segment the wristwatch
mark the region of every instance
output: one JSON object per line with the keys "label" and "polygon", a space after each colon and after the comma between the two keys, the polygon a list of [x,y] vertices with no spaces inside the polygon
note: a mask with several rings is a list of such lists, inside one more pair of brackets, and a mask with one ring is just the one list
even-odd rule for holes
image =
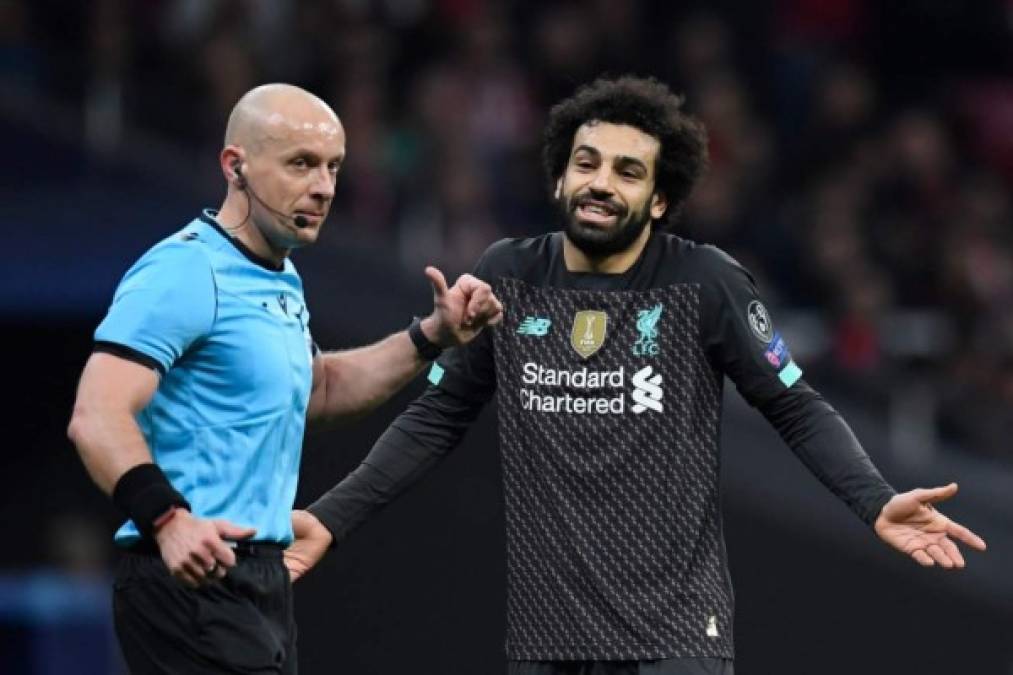
{"label": "wristwatch", "polygon": [[414,317],[407,330],[409,336],[416,348],[420,356],[424,359],[430,361],[435,360],[442,353],[443,348],[429,340],[421,328],[421,317]]}

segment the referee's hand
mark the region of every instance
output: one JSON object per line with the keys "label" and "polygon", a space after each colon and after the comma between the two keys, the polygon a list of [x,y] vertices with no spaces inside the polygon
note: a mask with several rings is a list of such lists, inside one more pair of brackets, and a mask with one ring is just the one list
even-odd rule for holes
{"label": "referee's hand", "polygon": [[184,509],[179,509],[170,520],[160,527],[155,534],[162,558],[172,576],[185,585],[195,588],[207,582],[224,577],[229,569],[236,565],[235,553],[225,540],[239,540],[248,538],[255,534],[255,529],[241,527],[223,520],[207,520],[194,517]]}
{"label": "referee's hand", "polygon": [[503,317],[503,306],[494,294],[490,285],[470,274],[462,274],[449,289],[442,271],[432,266],[428,266],[424,271],[433,288],[434,302],[434,313],[422,320],[422,328],[428,339],[442,347],[450,347],[465,344],[473,339],[484,327],[499,324]]}

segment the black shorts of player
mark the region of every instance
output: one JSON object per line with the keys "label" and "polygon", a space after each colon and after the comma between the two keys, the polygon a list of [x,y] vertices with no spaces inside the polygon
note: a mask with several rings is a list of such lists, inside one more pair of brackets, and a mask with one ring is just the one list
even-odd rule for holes
{"label": "black shorts of player", "polygon": [[159,555],[155,551],[123,553],[115,576],[113,600],[116,632],[131,675],[231,674],[295,675],[297,671],[292,586],[282,560],[282,547],[271,544],[253,544],[237,546],[237,565],[221,580],[209,582],[197,589],[186,587],[172,577]]}
{"label": "black shorts of player", "polygon": [[508,667],[508,675],[734,675],[733,661],[728,659],[704,658],[673,658],[669,659],[634,661],[510,661]]}

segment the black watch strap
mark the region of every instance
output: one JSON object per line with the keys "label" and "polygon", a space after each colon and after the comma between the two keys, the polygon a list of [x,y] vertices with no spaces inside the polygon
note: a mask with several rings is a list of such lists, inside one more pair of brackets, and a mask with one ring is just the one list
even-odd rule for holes
{"label": "black watch strap", "polygon": [[421,319],[415,316],[408,328],[408,334],[419,354],[423,359],[431,361],[439,357],[443,350],[443,348],[429,340],[421,329]]}

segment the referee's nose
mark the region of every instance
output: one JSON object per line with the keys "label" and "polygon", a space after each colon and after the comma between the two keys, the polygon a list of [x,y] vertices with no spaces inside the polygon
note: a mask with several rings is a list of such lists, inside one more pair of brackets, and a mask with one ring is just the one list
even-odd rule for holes
{"label": "referee's nose", "polygon": [[311,196],[318,201],[325,201],[329,202],[333,197],[335,192],[335,177],[325,163],[315,169],[313,173],[313,181],[311,185]]}

